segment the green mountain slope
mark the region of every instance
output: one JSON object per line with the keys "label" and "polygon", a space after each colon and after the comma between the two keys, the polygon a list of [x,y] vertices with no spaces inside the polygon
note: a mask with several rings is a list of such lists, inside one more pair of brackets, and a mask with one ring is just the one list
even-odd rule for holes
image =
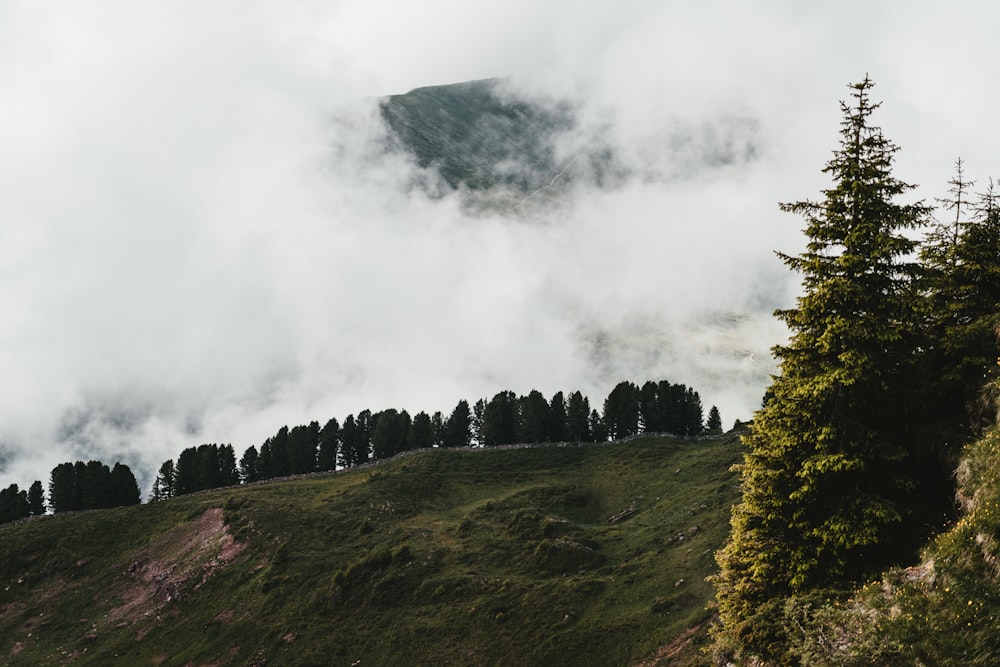
{"label": "green mountain slope", "polygon": [[727,438],[688,441],[651,437],[611,446],[574,446],[492,450],[422,451],[361,470],[203,493],[136,507],[46,517],[0,528],[0,660],[13,665],[86,664],[463,665],[631,665],[649,656],[648,664],[694,664],[699,660],[712,589],[703,579],[714,570],[713,553],[721,545],[738,488],[730,466],[740,457],[738,440]]}
{"label": "green mountain slope", "polygon": [[647,182],[680,182],[698,174],[758,160],[758,121],[751,117],[724,112],[695,119],[665,118],[662,127],[652,134],[637,137],[614,130],[614,118],[578,99],[543,99],[521,89],[509,79],[490,79],[418,88],[404,94],[388,96],[379,101],[380,118],[386,123],[388,147],[409,153],[438,187],[420,184],[434,195],[460,189],[475,207],[520,208],[527,198],[539,198],[554,204],[570,185],[614,189],[635,178]]}
{"label": "green mountain slope", "polygon": [[500,186],[509,186],[526,193],[548,184],[564,167],[556,155],[553,143],[558,134],[572,128],[574,121],[568,104],[550,107],[505,96],[501,79],[489,79],[456,84],[418,88],[403,95],[394,95],[380,101],[380,110],[383,118],[402,148],[412,153],[421,167],[434,167],[451,188],[463,186],[473,190],[482,190]]}

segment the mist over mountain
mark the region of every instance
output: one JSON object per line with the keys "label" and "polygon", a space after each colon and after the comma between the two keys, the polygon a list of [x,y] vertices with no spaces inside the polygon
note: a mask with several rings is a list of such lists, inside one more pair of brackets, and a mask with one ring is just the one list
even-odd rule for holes
{"label": "mist over mountain", "polygon": [[426,87],[379,100],[379,111],[388,129],[387,147],[411,154],[420,168],[433,174],[416,184],[435,197],[460,191],[470,208],[487,207],[502,213],[538,213],[538,206],[556,206],[574,186],[608,190],[625,187],[633,179],[660,183],[690,180],[707,171],[753,162],[758,156],[759,122],[750,117],[733,115],[677,125],[644,148],[641,160],[627,155],[634,146],[618,145],[607,110],[591,118],[584,102],[536,94],[520,89],[511,79],[489,79]]}
{"label": "mist over mountain", "polygon": [[[727,423],[752,415],[772,367],[766,350],[781,333],[769,313],[788,299],[789,281],[772,266],[769,243],[751,258],[738,225],[724,214],[694,225],[694,210],[720,180],[744,178],[758,158],[759,123],[726,115],[692,124],[676,123],[653,137],[621,134],[612,113],[581,99],[543,95],[510,79],[491,79],[416,89],[406,94],[342,103],[305,137],[287,134],[253,148],[250,163],[242,155],[231,187],[241,188],[239,199],[227,198],[228,184],[185,202],[194,217],[143,218],[144,231],[125,231],[128,200],[109,199],[89,238],[77,236],[83,248],[63,265],[83,276],[77,292],[106,295],[84,308],[56,297],[31,308],[68,308],[74,331],[42,330],[17,363],[26,369],[48,353],[49,375],[30,375],[0,431],[4,478],[44,478],[57,462],[84,458],[121,460],[132,467],[145,491],[158,462],[198,442],[232,442],[239,450],[261,441],[280,424],[328,418],[364,409],[448,410],[460,397],[474,401],[502,390],[583,391],[599,402],[620,379],[658,377],[699,387],[707,406],[718,404]],[[101,270],[82,275],[82,258],[99,257],[112,237],[131,239]],[[60,214],[38,232],[45,243],[65,233]],[[307,171],[283,171],[305,155]],[[134,178],[142,191],[152,187],[141,171]],[[237,156],[227,151],[218,157],[221,168]],[[207,173],[188,175],[199,189]],[[242,189],[250,182],[264,185],[256,194]],[[211,211],[221,204],[226,222]]]}
{"label": "mist over mountain", "polygon": [[[874,12],[862,27],[842,7],[673,5],[642,1],[623,7],[515,2],[500,6],[290,2],[144,3],[92,1],[0,5],[0,369],[0,482],[42,480],[61,461],[95,458],[127,461],[147,491],[152,468],[187,447],[208,441],[257,446],[280,426],[372,409],[439,410],[502,390],[581,391],[597,400],[622,379],[660,378],[697,387],[708,405],[717,404],[727,425],[752,416],[773,367],[768,349],[786,336],[770,311],[791,304],[799,288],[772,251],[794,253],[801,242],[800,221],[780,213],[776,204],[818,192],[836,121],[830,102],[847,82],[870,70],[889,106],[883,121],[902,146],[900,176],[938,195],[958,151],[976,174],[989,168],[992,140],[979,134],[993,105],[978,67],[946,66],[983,60],[971,47],[991,20],[961,21],[962,13],[926,6],[910,13]],[[928,94],[936,72],[950,82],[956,71],[969,78],[946,96]]]}

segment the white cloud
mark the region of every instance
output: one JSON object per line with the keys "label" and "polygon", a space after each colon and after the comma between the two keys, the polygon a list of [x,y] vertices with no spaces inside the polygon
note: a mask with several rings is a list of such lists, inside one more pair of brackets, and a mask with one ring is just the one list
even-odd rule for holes
{"label": "white cloud", "polygon": [[[280,426],[370,409],[450,410],[458,399],[488,396],[502,389],[583,390],[597,403],[618,379],[667,379],[692,385],[729,420],[751,416],[770,371],[768,349],[783,334],[769,310],[792,299],[797,284],[770,252],[798,248],[802,221],[778,212],[777,202],[817,196],[826,182],[819,170],[837,144],[838,100],[847,96],[846,84],[870,72],[885,105],[876,119],[900,146],[899,177],[923,184],[919,197],[939,195],[959,154],[974,177],[988,177],[998,140],[990,136],[993,9],[912,3],[902,15],[885,2],[809,7],[793,2],[623,3],[333,2],[147,2],[86,1],[0,4],[0,387],[0,441],[10,454],[3,477],[26,485],[68,458],[124,455],[149,473],[160,461],[202,441],[256,445]],[[402,157],[376,157],[368,141],[379,134],[370,98],[419,86],[505,75],[526,95],[582,97],[583,141],[601,126],[639,177],[613,192],[578,189],[563,208],[534,210],[541,222],[495,213],[472,216],[455,196],[434,200],[408,188],[414,167]],[[740,152],[752,143],[753,159],[705,169],[706,150],[727,140]]]}

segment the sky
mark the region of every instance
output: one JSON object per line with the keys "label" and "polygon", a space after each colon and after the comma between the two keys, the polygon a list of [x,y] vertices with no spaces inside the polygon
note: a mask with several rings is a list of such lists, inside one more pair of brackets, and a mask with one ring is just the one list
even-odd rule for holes
{"label": "sky", "polygon": [[[717,404],[726,425],[752,417],[775,366],[769,350],[787,335],[771,311],[794,304],[799,282],[772,253],[801,249],[803,221],[779,212],[777,203],[819,197],[849,84],[870,75],[882,106],[874,120],[899,147],[895,175],[918,186],[911,199],[942,197],[958,156],[981,185],[995,174],[996,49],[992,33],[1000,7],[986,3],[877,2],[599,2],[331,0],[53,0],[45,3],[0,0],[0,485],[44,480],[60,461],[96,458],[129,463],[146,493],[158,463],[202,442],[232,443],[239,453],[288,425],[384,408],[449,412],[460,399],[488,398],[501,390],[583,391],[597,408],[617,381],[668,380],[698,389],[706,408]],[[418,169],[406,156],[377,154],[385,130],[374,111],[377,99],[421,86],[506,76],[514,93],[537,100],[573,100],[581,130],[561,148],[568,157],[585,146],[589,128],[599,127],[635,176],[613,189],[573,188],[560,205],[523,214],[470,212],[459,196],[432,197],[411,186]],[[720,165],[713,157],[722,146],[746,157]]]}

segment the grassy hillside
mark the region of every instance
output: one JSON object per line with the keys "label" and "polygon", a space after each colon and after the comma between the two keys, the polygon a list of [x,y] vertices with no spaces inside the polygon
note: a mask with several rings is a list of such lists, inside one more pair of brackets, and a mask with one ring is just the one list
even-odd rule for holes
{"label": "grassy hillside", "polygon": [[423,451],[359,471],[208,492],[138,507],[46,517],[0,529],[0,660],[12,664],[164,664],[383,665],[698,664],[712,590],[703,579],[714,569],[713,554],[727,532],[729,508],[737,496],[736,479],[729,469],[740,454],[735,438],[698,441],[648,438],[617,445],[468,451]]}

